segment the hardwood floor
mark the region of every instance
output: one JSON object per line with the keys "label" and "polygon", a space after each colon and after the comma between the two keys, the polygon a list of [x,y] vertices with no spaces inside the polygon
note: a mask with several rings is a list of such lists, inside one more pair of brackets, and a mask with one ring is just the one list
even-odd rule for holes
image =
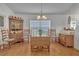
{"label": "hardwood floor", "polygon": [[79,56],[79,51],[78,51],[73,48],[68,48],[61,45],[57,43],[52,43],[50,47],[50,53],[46,52],[32,52],[30,51],[30,47],[28,43],[24,42],[26,43],[18,43],[11,46],[11,48],[3,50],[4,51],[0,51],[0,55],[3,56]]}

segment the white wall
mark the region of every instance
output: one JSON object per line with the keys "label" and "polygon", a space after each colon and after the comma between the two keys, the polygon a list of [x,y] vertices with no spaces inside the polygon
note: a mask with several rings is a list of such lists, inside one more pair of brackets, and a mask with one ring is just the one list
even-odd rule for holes
{"label": "white wall", "polygon": [[52,27],[52,28],[56,29],[57,34],[58,33],[62,31],[65,26],[67,26],[68,16],[62,15],[51,15]]}
{"label": "white wall", "polygon": [[68,9],[67,15],[79,15],[79,3],[74,3],[76,4],[73,4],[71,8],[70,9],[69,11]]}
{"label": "white wall", "polygon": [[9,28],[8,21],[8,16],[13,15],[14,15],[14,12],[10,9],[4,4],[1,4],[0,2],[0,16],[4,16],[4,28],[8,29]]}
{"label": "white wall", "polygon": [[[10,9],[4,4],[1,4],[0,2],[0,16],[4,16],[4,27],[0,27],[1,28],[5,29],[3,28],[8,29],[9,29],[9,23],[8,16],[13,15],[14,15],[14,12]],[[2,39],[1,36],[1,32],[0,34],[0,44]]]}
{"label": "white wall", "polygon": [[[52,28],[57,28],[62,27],[62,28],[67,25],[68,16],[62,15],[47,15],[48,19],[52,21]],[[20,14],[16,14],[17,16],[21,16],[23,18],[24,22],[24,28],[27,28],[25,29],[29,28],[29,21],[32,20],[36,20],[37,15],[26,15]]]}
{"label": "white wall", "polygon": [[76,20],[76,27],[74,40],[74,48],[78,49],[79,51],[79,4],[74,4],[67,14],[67,15],[71,15],[74,20]]}
{"label": "white wall", "polygon": [[75,36],[74,45],[74,49],[75,47],[78,51],[79,49],[79,19],[76,23],[77,27],[76,26]]}

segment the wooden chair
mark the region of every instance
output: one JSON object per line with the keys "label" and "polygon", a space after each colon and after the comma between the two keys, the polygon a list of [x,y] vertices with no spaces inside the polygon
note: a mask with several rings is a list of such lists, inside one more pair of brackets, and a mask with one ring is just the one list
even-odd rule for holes
{"label": "wooden chair", "polygon": [[2,36],[2,42],[1,46],[3,46],[3,49],[12,47],[10,46],[10,42],[11,42],[15,39],[11,38],[13,39],[9,39],[8,31],[6,30],[1,30]]}
{"label": "wooden chair", "polygon": [[50,51],[50,37],[46,37],[46,38],[41,40],[42,44],[42,49],[47,50],[49,53]]}
{"label": "wooden chair", "polygon": [[1,28],[0,31],[0,50],[4,49],[3,48],[3,44],[2,35]]}
{"label": "wooden chair", "polygon": [[42,51],[47,50],[49,53],[50,49],[50,37],[32,37],[31,40],[31,51]]}

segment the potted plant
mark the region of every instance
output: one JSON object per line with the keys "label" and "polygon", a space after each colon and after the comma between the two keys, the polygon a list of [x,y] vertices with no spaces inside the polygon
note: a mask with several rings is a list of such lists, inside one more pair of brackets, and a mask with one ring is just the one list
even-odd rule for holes
{"label": "potted plant", "polygon": [[42,29],[40,27],[39,32],[40,37],[42,34]]}

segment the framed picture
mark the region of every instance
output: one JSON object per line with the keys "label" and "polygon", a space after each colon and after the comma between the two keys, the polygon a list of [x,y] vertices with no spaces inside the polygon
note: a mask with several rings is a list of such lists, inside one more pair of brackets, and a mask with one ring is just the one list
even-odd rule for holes
{"label": "framed picture", "polygon": [[0,16],[0,27],[3,27],[4,25],[4,16]]}

